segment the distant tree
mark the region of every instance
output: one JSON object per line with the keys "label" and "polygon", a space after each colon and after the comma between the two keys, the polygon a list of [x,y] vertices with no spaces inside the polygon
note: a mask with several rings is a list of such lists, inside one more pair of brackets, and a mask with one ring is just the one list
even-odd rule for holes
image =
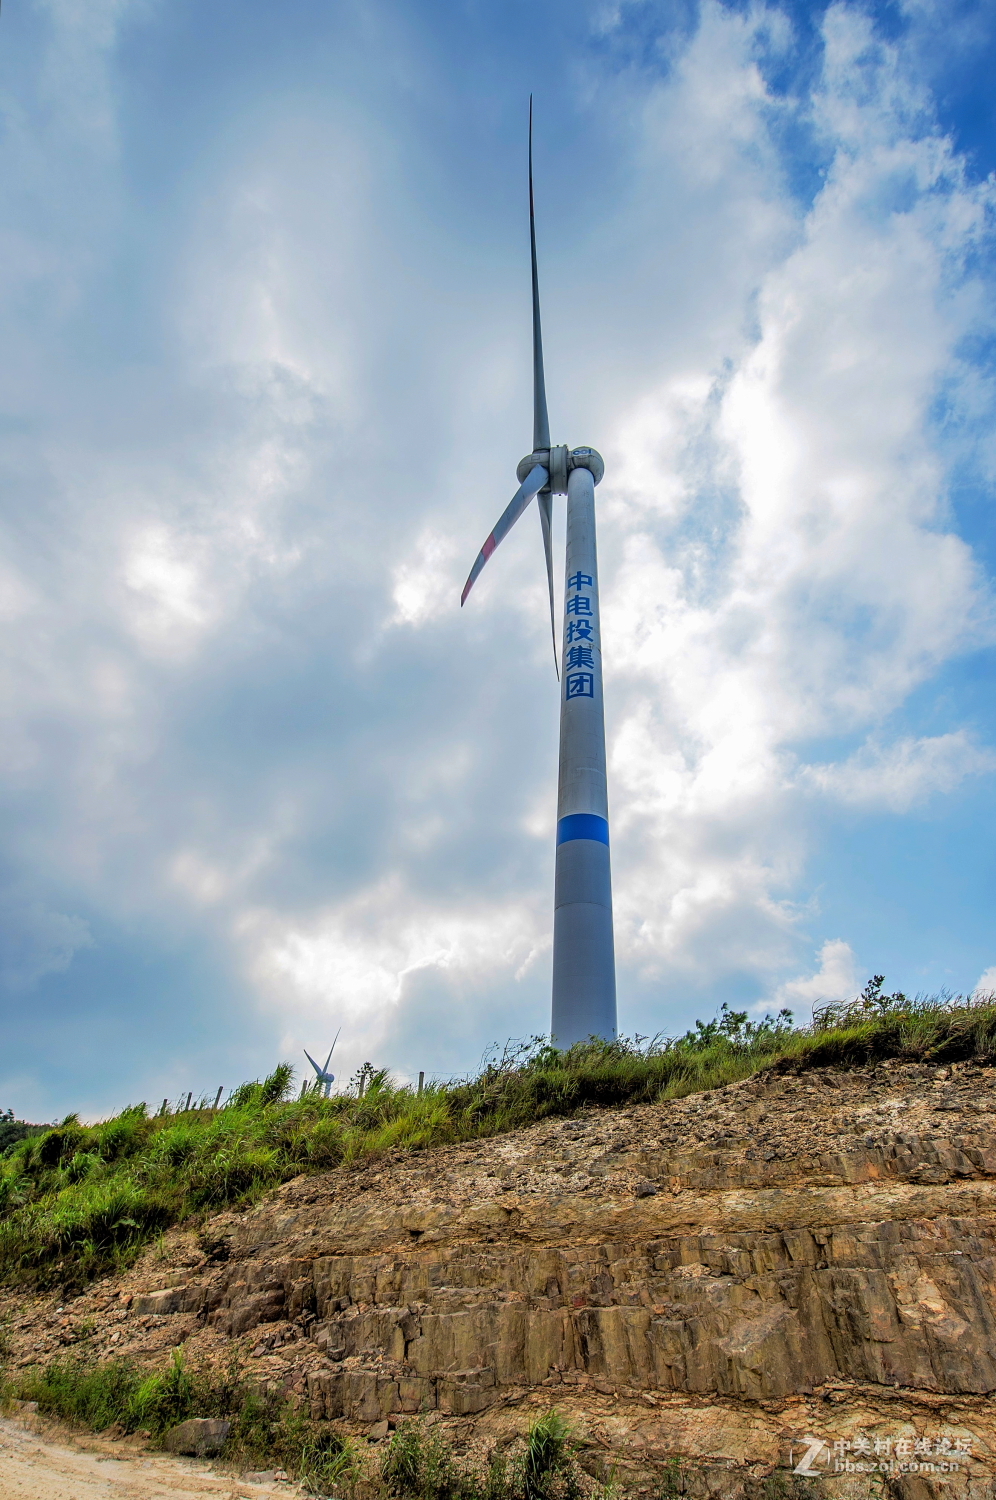
{"label": "distant tree", "polygon": [[12,1108],[5,1111],[0,1109],[0,1156],[4,1155],[9,1149],[19,1141],[29,1136],[41,1133],[49,1127],[16,1120]]}

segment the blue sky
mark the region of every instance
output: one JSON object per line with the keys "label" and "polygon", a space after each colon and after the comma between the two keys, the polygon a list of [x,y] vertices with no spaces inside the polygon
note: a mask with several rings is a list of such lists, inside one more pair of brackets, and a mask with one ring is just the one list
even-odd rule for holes
{"label": "blue sky", "polygon": [[234,1084],[341,1035],[341,1073],[369,1058],[406,1074],[468,1071],[489,1044],[544,1031],[548,1021],[558,696],[549,657],[539,523],[528,513],[459,611],[459,588],[509,494],[531,431],[525,159],[526,99],[536,93],[539,233],[551,419],[555,440],[596,445],[607,461],[599,502],[620,1019],[627,1033],[676,1032],[721,1004],[795,1009],[854,993],[872,971],[913,992],[996,984],[993,670],[994,264],[996,15],[985,5],[491,4],[21,0],[0,21],[0,613],[2,625],[0,1103],[34,1119]]}

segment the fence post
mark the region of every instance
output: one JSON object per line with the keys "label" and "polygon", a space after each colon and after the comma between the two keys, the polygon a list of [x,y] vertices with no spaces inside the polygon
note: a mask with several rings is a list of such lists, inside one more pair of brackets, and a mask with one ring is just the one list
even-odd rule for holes
{"label": "fence post", "polygon": [[418,1078],[418,1094],[421,1095],[424,1087],[424,1076],[425,1078],[424,1070],[420,1070]]}
{"label": "fence post", "polygon": [[218,1109],[223,1089],[223,1085],[218,1088],[213,1107],[216,1111]]}
{"label": "fence post", "polygon": [[185,1107],[185,1111],[189,1111],[191,1106],[192,1096],[192,1090],[188,1092],[187,1100]]}

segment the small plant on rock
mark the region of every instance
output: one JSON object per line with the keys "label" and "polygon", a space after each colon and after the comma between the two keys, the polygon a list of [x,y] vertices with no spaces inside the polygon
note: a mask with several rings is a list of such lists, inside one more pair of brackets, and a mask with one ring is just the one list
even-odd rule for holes
{"label": "small plant on rock", "polygon": [[551,1409],[533,1423],[528,1432],[526,1453],[522,1468],[522,1500],[545,1500],[553,1493],[567,1497],[577,1496],[581,1491],[570,1427],[556,1410]]}
{"label": "small plant on rock", "polygon": [[451,1447],[440,1434],[432,1430],[427,1432],[420,1421],[414,1419],[401,1423],[392,1438],[381,1467],[381,1478],[389,1494],[400,1500],[471,1500],[478,1488],[457,1467]]}
{"label": "small plant on rock", "polygon": [[684,1467],[678,1458],[674,1457],[669,1459],[661,1477],[661,1484],[658,1494],[658,1500],[678,1500],[687,1493],[686,1482],[686,1475]]}

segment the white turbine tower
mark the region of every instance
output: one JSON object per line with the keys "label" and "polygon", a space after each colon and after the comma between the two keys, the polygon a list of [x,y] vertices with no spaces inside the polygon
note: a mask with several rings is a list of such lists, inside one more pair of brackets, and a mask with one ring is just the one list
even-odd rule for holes
{"label": "white turbine tower", "polygon": [[335,1075],[328,1071],[330,1060],[340,1033],[337,1031],[336,1036],[330,1049],[324,1066],[320,1067],[307,1051],[307,1049],[303,1049],[316,1074],[316,1086],[321,1088],[325,1098],[329,1097],[331,1086],[335,1079]]}
{"label": "white turbine tower", "polygon": [[532,103],[530,99],[529,128],[529,202],[532,286],[534,424],[532,452],[516,467],[520,487],[479,552],[461,596],[462,606],[489,557],[536,495],[546,558],[555,662],[557,658],[552,547],[552,495],[567,494],[566,578],[562,645],[560,754],[556,863],[551,1036],[558,1046],[567,1047],[590,1036],[612,1039],[616,1036],[616,997],[611,893],[594,490],[604,473],[603,460],[592,447],[551,446],[544,377],[536,248],[532,155]]}

